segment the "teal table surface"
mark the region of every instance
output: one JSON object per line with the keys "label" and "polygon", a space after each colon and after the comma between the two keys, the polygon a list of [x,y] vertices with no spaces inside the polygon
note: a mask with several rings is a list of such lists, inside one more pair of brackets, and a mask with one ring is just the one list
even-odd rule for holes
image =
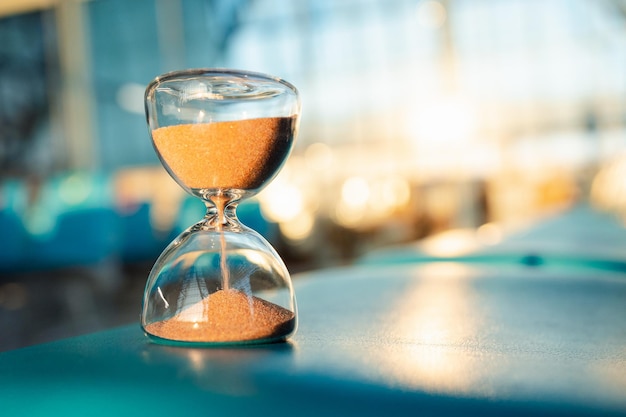
{"label": "teal table surface", "polygon": [[626,277],[618,272],[518,267],[464,265],[460,263],[430,263],[417,265],[345,267],[298,275],[294,279],[299,309],[299,331],[286,343],[235,348],[182,348],[151,344],[136,324],[0,354],[0,416],[316,416],[385,415],[462,416],[508,415],[626,416]]}
{"label": "teal table surface", "polygon": [[390,264],[441,261],[445,260],[469,263],[494,263],[507,264],[516,263],[532,266],[545,266],[576,269],[583,268],[609,270],[626,274],[626,228],[624,222],[615,216],[595,209],[590,205],[581,203],[537,218],[522,227],[507,228],[503,225],[490,225],[482,235],[476,229],[453,230],[408,244],[393,246],[371,251],[357,261],[361,264]]}

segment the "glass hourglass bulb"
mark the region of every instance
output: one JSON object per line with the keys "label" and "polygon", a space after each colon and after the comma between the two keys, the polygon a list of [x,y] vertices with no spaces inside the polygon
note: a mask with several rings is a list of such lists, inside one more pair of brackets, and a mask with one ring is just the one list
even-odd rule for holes
{"label": "glass hourglass bulb", "polygon": [[181,233],[160,255],[150,273],[144,293],[141,324],[148,337],[155,342],[181,345],[259,343],[284,340],[296,331],[297,309],[290,276],[281,258],[270,244],[257,232],[239,222],[236,211],[239,202],[255,195],[277,174],[291,151],[299,122],[300,103],[297,91],[290,83],[267,75],[241,71],[200,69],[174,72],[156,78],[146,89],[146,114],[154,147],[164,167],[182,188],[205,203],[207,210],[204,218]]}

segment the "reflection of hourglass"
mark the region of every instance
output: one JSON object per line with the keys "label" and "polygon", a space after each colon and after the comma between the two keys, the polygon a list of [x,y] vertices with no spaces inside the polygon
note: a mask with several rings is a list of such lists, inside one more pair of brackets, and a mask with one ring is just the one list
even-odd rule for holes
{"label": "reflection of hourglass", "polygon": [[296,330],[296,304],[289,273],[277,253],[260,234],[240,223],[236,215],[236,207],[241,200],[255,195],[277,174],[291,150],[298,126],[300,106],[297,90],[286,81],[260,74],[240,71],[199,69],[174,72],[158,77],[148,85],[145,98],[147,118],[154,146],[161,161],[172,177],[188,192],[204,201],[208,209],[204,218],[181,233],[159,256],[149,276],[144,293],[141,324],[148,337],[155,342],[179,345],[261,343],[284,340]]}

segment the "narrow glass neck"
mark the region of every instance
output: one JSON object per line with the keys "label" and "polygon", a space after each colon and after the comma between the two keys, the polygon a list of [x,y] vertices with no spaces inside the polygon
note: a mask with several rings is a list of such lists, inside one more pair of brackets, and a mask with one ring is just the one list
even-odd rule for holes
{"label": "narrow glass neck", "polygon": [[209,192],[203,195],[203,200],[206,206],[205,223],[208,227],[221,231],[236,229],[240,228],[240,224],[236,214],[236,209],[241,197],[239,193],[226,192],[219,190],[220,191]]}
{"label": "narrow glass neck", "polygon": [[208,225],[217,229],[228,229],[240,226],[236,213],[238,202],[229,203],[227,206],[219,206],[207,201],[206,205],[207,209],[205,216]]}

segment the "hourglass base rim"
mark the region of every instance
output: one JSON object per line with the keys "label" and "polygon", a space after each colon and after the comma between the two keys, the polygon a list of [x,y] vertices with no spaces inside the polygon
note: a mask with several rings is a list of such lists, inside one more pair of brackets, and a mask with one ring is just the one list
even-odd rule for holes
{"label": "hourglass base rim", "polygon": [[286,323],[284,327],[289,327],[292,329],[283,334],[263,338],[240,340],[216,341],[199,341],[183,340],[161,337],[153,334],[146,330],[145,326],[141,326],[145,335],[151,342],[162,345],[181,347],[204,347],[208,348],[213,347],[229,347],[244,346],[268,344],[283,343],[287,342],[288,339],[295,334],[297,326],[295,318],[291,323]]}

